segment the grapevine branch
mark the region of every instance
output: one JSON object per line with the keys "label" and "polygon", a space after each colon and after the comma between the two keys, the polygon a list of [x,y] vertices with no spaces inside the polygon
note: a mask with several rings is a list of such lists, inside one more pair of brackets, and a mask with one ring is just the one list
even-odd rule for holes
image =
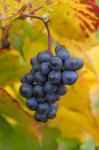
{"label": "grapevine branch", "polygon": [[43,21],[44,24],[46,28],[48,35],[48,50],[51,54],[51,48],[52,40],[50,31],[49,26],[49,22],[48,18],[44,18],[43,16],[39,16],[32,14],[24,14],[22,15],[18,18],[23,19],[24,19],[28,17],[35,18],[40,20]]}

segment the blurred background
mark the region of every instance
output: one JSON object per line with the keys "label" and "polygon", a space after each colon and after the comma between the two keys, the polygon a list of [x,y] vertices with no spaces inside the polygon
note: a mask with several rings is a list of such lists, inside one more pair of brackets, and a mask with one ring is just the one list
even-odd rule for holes
{"label": "blurred background", "polygon": [[[2,0],[0,3],[0,150],[94,150],[98,149],[99,139],[99,29],[99,0],[32,0],[19,0],[13,1],[9,0],[5,1]],[[51,32],[53,40],[52,48],[53,54],[57,42],[63,45],[68,49],[72,56],[79,57],[84,60],[84,66],[79,72],[79,78],[76,84],[68,88],[67,94],[60,99],[59,104],[59,109],[56,118],[45,123],[39,123],[34,120],[33,116],[33,112],[27,109],[25,105],[26,100],[19,95],[20,80],[21,76],[28,72],[31,68],[30,64],[30,60],[32,56],[36,56],[37,53],[47,49],[48,43],[47,31],[42,21],[30,18],[25,19],[20,17],[25,13],[28,13],[37,15],[42,16],[46,18],[49,17],[49,25]]]}

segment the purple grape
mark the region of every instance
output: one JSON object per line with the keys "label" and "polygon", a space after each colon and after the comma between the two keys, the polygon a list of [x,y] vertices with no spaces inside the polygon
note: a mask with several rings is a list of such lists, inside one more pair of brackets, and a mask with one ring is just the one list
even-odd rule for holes
{"label": "purple grape", "polygon": [[56,53],[60,51],[67,51],[65,47],[62,45],[58,45],[55,49]]}
{"label": "purple grape", "polygon": [[76,71],[77,70],[81,69],[83,66],[83,61],[79,58],[73,58],[71,57],[67,59],[64,64],[66,68],[66,70]]}
{"label": "purple grape", "polygon": [[38,84],[42,84],[46,82],[46,77],[41,74],[41,72],[36,72],[34,76],[35,83],[36,81]]}
{"label": "purple grape", "polygon": [[28,99],[26,105],[30,110],[37,110],[38,104],[36,97],[31,97],[33,98]]}
{"label": "purple grape", "polygon": [[38,106],[38,110],[37,111],[41,114],[48,114],[50,108],[49,107],[48,103],[43,103],[45,104],[39,104]]}
{"label": "purple grape", "polygon": [[35,120],[41,122],[47,122],[48,118],[46,114],[41,114],[37,112],[36,112],[34,116]]}
{"label": "purple grape", "polygon": [[26,76],[26,79],[27,83],[32,84],[33,84],[34,80],[34,77],[32,73],[28,73]]}
{"label": "purple grape", "polygon": [[58,101],[60,97],[58,96],[60,95],[54,94],[47,94],[46,97],[46,101],[49,103],[53,103],[57,101],[57,99]]}
{"label": "purple grape", "polygon": [[48,78],[51,83],[55,84],[59,84],[61,80],[61,76],[62,78],[61,73],[60,71],[53,71],[49,73]]}
{"label": "purple grape", "polygon": [[54,70],[61,70],[62,66],[63,66],[63,62],[62,61],[59,57],[53,56],[50,61],[50,67]]}
{"label": "purple grape", "polygon": [[43,52],[41,52],[37,55],[37,59],[40,63],[47,62],[51,59],[52,56],[50,55],[52,54],[47,51]]}
{"label": "purple grape", "polygon": [[22,84],[19,90],[20,91],[20,95],[24,96],[22,97],[31,98],[33,95],[33,87],[30,85],[26,84]]}
{"label": "purple grape", "polygon": [[43,86],[39,85],[35,85],[33,89],[33,94],[37,96],[41,96],[40,97],[44,96],[45,93],[44,90]]}
{"label": "purple grape", "polygon": [[27,75],[23,75],[20,80],[22,84],[23,83],[27,83],[26,76]]}
{"label": "purple grape", "polygon": [[65,86],[66,85],[60,84],[58,87],[57,92],[58,94],[62,96],[62,95],[66,94],[67,90]]}
{"label": "purple grape", "polygon": [[44,75],[48,75],[51,70],[49,66],[49,63],[47,62],[43,63],[42,63],[40,67],[41,74]]}
{"label": "purple grape", "polygon": [[70,85],[74,84],[77,80],[78,78],[78,74],[76,72],[72,71],[64,71],[62,74],[62,80],[64,84]]}
{"label": "purple grape", "polygon": [[9,43],[8,39],[4,39],[6,40],[3,40],[2,45],[2,49],[8,49],[10,46],[10,41]]}
{"label": "purple grape", "polygon": [[33,65],[32,70],[31,68],[31,73],[34,74],[40,70],[40,64],[36,63],[38,64]]}
{"label": "purple grape", "polygon": [[35,65],[37,62],[37,57],[32,57],[30,61],[31,65]]}
{"label": "purple grape", "polygon": [[49,81],[47,83],[46,81],[44,88],[45,92],[51,94],[56,92],[57,88],[57,86],[53,84]]}
{"label": "purple grape", "polygon": [[57,56],[63,60],[64,62],[69,56],[70,58],[70,55],[68,51],[62,51],[64,50],[57,52]]}
{"label": "purple grape", "polygon": [[50,110],[48,116],[49,119],[53,119],[57,116],[56,115],[58,108],[58,104],[54,103],[56,104],[51,104],[50,106]]}

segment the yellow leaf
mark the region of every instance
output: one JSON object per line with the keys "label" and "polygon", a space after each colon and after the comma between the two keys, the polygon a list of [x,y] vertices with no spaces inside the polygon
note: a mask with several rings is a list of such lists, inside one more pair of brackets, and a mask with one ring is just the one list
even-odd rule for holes
{"label": "yellow leaf", "polygon": [[[85,138],[94,138],[94,139],[98,144],[99,142],[99,125],[93,113],[91,105],[90,94],[90,90],[91,86],[97,82],[97,80],[94,74],[89,70],[84,73],[85,69],[83,71],[82,69],[82,74],[80,74],[80,77],[78,81],[75,85],[71,87],[67,87],[67,94],[63,97],[59,103],[59,110],[56,119],[52,121],[50,121],[50,125],[57,128],[66,136],[68,136],[78,138],[81,140],[85,140]],[[61,120],[61,124],[60,122]]]}
{"label": "yellow leaf", "polygon": [[24,9],[22,7],[26,5],[28,2],[28,0],[15,0],[17,1],[13,0],[15,1],[10,0],[6,0],[5,2],[5,0],[1,0],[0,5],[0,20],[7,19],[17,14],[20,9]]}

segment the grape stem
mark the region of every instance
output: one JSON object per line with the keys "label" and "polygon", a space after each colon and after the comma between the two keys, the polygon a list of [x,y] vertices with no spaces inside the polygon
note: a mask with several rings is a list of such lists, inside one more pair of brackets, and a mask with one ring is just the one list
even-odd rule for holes
{"label": "grape stem", "polygon": [[47,17],[47,21],[44,17],[40,16],[38,16],[34,14],[23,14],[18,18],[23,19],[24,19],[28,17],[35,18],[40,20],[43,21],[44,24],[46,28],[48,35],[48,50],[51,54],[51,50],[52,40],[51,33],[49,27],[49,19]]}

